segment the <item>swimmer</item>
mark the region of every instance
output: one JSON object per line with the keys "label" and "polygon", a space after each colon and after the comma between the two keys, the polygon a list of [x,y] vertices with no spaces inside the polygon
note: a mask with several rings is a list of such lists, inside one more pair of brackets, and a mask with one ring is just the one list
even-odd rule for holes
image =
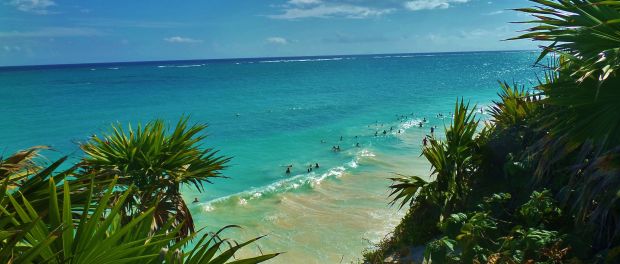
{"label": "swimmer", "polygon": [[287,167],[286,172],[286,174],[290,174],[291,173],[290,168],[291,167]]}
{"label": "swimmer", "polygon": [[431,130],[431,134],[433,134],[435,129],[434,127],[431,127],[430,132]]}
{"label": "swimmer", "polygon": [[358,141],[356,144],[356,148],[357,146],[359,149],[360,145]]}
{"label": "swimmer", "polygon": [[421,128],[423,127],[423,123],[421,121],[419,124],[420,129]]}
{"label": "swimmer", "polygon": [[196,196],[192,203],[199,203],[199,201],[197,197]]}
{"label": "swimmer", "polygon": [[383,135],[386,135],[387,133],[387,131],[385,129],[383,132]]}
{"label": "swimmer", "polygon": [[319,168],[319,164],[317,163],[315,163],[315,168],[319,169],[317,168]]}
{"label": "swimmer", "polygon": [[423,139],[423,146],[426,147],[428,143],[428,141],[426,137]]}
{"label": "swimmer", "polygon": [[401,132],[400,128],[398,131],[399,135]]}
{"label": "swimmer", "polygon": [[377,137],[378,135],[378,131],[375,131],[375,135],[373,136]]}

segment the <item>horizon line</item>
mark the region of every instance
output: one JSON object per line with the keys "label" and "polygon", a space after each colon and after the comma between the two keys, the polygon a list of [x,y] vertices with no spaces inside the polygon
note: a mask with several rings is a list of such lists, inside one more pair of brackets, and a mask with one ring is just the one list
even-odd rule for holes
{"label": "horizon line", "polygon": [[486,50],[464,51],[450,51],[428,52],[417,52],[395,53],[377,53],[355,54],[344,54],[322,55],[305,55],[283,56],[252,57],[239,57],[221,58],[199,59],[185,59],[175,60],[176,59],[163,60],[127,61],[94,62],[65,63],[49,64],[37,64],[15,65],[0,66],[0,70],[10,68],[21,68],[40,67],[63,66],[95,65],[112,64],[140,64],[145,63],[168,62],[176,62],[207,61],[216,61],[239,60],[252,60],[263,59],[286,58],[296,58],[319,57],[350,56],[362,56],[385,55],[419,54],[439,54],[462,53],[471,53],[494,52],[517,52],[538,51],[534,49],[516,49],[512,50]]}

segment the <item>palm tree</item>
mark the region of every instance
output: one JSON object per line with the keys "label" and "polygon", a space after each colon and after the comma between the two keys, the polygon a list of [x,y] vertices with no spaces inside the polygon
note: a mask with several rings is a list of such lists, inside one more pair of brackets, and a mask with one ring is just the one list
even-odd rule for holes
{"label": "palm tree", "polygon": [[130,125],[126,133],[121,125],[113,125],[111,134],[101,137],[94,136],[87,142],[81,145],[81,149],[86,153],[83,164],[87,172],[110,173],[118,177],[117,188],[122,190],[134,185],[137,189],[125,203],[121,214],[126,218],[130,218],[150,207],[155,205],[154,220],[154,230],[162,228],[170,219],[174,220],[170,228],[181,227],[180,234],[184,237],[195,231],[192,217],[189,209],[181,196],[181,187],[187,185],[201,192],[204,191],[203,183],[211,183],[211,178],[222,177],[221,172],[230,158],[217,155],[217,151],[208,148],[203,149],[201,145],[206,137],[202,131],[208,126],[196,124],[188,127],[188,118],[182,118],[170,133],[161,119],[149,123],[143,127],[139,125],[134,131]]}
{"label": "palm tree", "polygon": [[538,185],[549,186],[558,194],[558,199],[575,214],[579,230],[596,235],[595,248],[606,248],[620,237],[620,219],[617,193],[620,189],[620,148],[620,83],[620,79],[616,72],[620,66],[620,2],[597,0],[565,0],[561,1],[531,0],[540,6],[518,10],[533,15],[534,20],[525,22],[536,24],[516,39],[531,39],[535,41],[547,41],[538,62],[551,53],[558,57],[552,62],[544,82],[538,88],[545,97],[539,102],[545,109],[537,121],[539,130],[545,132],[545,136],[532,148],[531,155],[537,160],[535,176]]}
{"label": "palm tree", "polygon": [[[117,186],[118,177],[113,178],[104,188],[96,188],[103,182],[97,180],[97,174],[80,172],[82,179],[75,179],[77,175],[63,171],[54,174],[54,169],[66,159],[65,157],[47,167],[39,166],[33,159],[37,149],[31,149],[16,154],[0,161],[3,178],[0,185],[0,263],[185,263],[234,263],[259,263],[277,256],[278,253],[268,254],[246,259],[234,260],[234,253],[263,237],[256,238],[240,244],[219,237],[222,231],[231,227],[226,227],[215,233],[192,232],[181,239],[181,226],[174,228],[166,228],[174,223],[170,219],[162,229],[155,231],[151,230],[157,206],[151,206],[127,219],[123,220],[122,211],[126,200],[131,198],[137,190],[135,186],[129,186],[119,193]],[[200,239],[190,251],[184,249],[192,239]],[[82,183],[87,177],[89,183],[85,188]],[[27,192],[20,191],[27,186],[31,188]],[[36,208],[34,204],[44,204],[44,207]],[[39,184],[43,178],[46,185]],[[21,179],[16,184],[15,179]]]}
{"label": "palm tree", "polygon": [[442,209],[442,215],[446,216],[466,203],[471,182],[474,176],[476,166],[474,159],[477,146],[476,132],[480,123],[475,118],[475,106],[473,110],[461,100],[455,105],[454,120],[446,130],[445,142],[431,136],[429,146],[424,148],[422,153],[430,163],[432,167],[431,177],[435,178],[431,183],[417,176],[410,176],[391,178],[394,183],[389,187],[393,190],[389,196],[393,197],[392,204],[402,199],[400,207],[408,203],[414,203],[420,199],[429,200]]}

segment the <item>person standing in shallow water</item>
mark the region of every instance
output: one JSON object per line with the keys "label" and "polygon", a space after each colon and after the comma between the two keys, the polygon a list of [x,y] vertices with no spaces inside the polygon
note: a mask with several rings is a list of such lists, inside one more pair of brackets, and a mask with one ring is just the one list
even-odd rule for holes
{"label": "person standing in shallow water", "polygon": [[315,163],[315,169],[318,169],[319,168],[319,164],[317,163]]}
{"label": "person standing in shallow water", "polygon": [[426,147],[428,143],[428,139],[425,137],[423,140],[423,146]]}

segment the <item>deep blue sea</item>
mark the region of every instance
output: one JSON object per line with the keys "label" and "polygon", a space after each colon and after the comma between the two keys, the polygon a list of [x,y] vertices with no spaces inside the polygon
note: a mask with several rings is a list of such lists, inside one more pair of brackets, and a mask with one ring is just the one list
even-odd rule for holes
{"label": "deep blue sea", "polygon": [[[396,173],[428,175],[428,166],[419,158],[421,139],[433,125],[441,128],[448,122],[456,100],[461,97],[483,109],[497,98],[498,80],[520,83],[530,87],[535,84],[540,70],[532,67],[537,52],[485,52],[377,55],[210,60],[62,65],[0,68],[0,155],[6,156],[18,150],[37,145],[51,145],[54,150],[43,153],[50,158],[68,154],[77,159],[82,154],[77,146],[91,135],[106,133],[112,123],[134,124],[160,118],[173,125],[185,114],[192,122],[209,123],[206,145],[233,159],[225,174],[231,179],[219,179],[203,193],[186,191],[186,200],[200,199],[201,203],[191,205],[199,226],[216,229],[227,224],[238,224],[245,227],[243,231],[230,233],[232,237],[271,234],[263,240],[263,250],[288,252],[273,263],[286,263],[302,257],[309,263],[325,263],[356,259],[371,241],[377,241],[398,221],[403,212],[387,206],[387,178]],[[320,169],[307,173],[308,164],[320,163]],[[292,174],[285,174],[285,165],[293,164]],[[332,151],[333,146],[340,146],[341,152]]]}

